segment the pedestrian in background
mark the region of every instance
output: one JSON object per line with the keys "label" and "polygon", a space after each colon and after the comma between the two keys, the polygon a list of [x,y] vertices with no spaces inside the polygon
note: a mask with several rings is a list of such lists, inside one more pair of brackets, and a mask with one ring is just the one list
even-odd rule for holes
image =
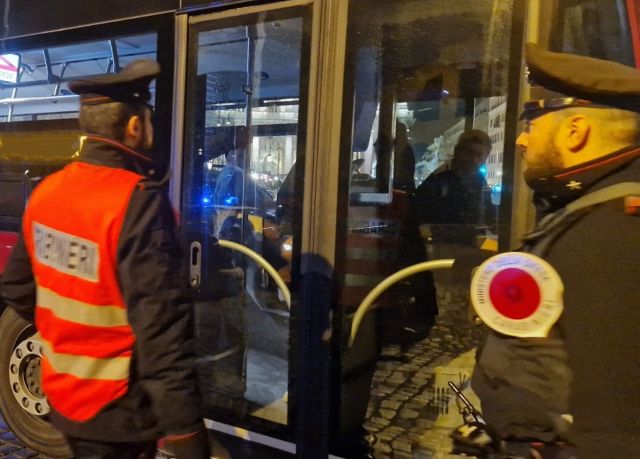
{"label": "pedestrian in background", "polygon": [[481,225],[485,223],[485,213],[489,213],[491,203],[486,180],[481,170],[490,153],[492,144],[488,135],[482,130],[473,129],[463,132],[456,143],[451,163],[437,169],[416,189],[416,197],[418,217],[421,222],[435,224]]}

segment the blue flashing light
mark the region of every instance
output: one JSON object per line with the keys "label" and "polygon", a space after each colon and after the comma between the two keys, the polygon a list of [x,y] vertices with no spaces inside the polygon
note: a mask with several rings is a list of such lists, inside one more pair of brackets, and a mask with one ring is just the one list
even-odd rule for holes
{"label": "blue flashing light", "polygon": [[203,197],[201,200],[203,204],[209,204],[211,201],[211,199],[207,197]]}
{"label": "blue flashing light", "polygon": [[230,196],[224,199],[224,201],[225,205],[229,206],[236,205],[238,204],[239,200],[236,196]]}
{"label": "blue flashing light", "polygon": [[501,192],[502,188],[501,184],[497,184],[491,188],[491,203],[496,206],[500,205],[501,197]]}
{"label": "blue flashing light", "polygon": [[483,174],[481,175],[486,176],[487,173],[487,169],[486,165],[483,164],[479,169],[480,174]]}

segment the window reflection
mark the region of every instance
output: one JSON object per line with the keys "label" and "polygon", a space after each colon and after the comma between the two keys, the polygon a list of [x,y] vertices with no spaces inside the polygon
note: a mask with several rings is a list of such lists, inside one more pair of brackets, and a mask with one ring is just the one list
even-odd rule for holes
{"label": "window reflection", "polygon": [[[224,27],[202,24],[193,27],[191,50],[194,56],[189,83],[190,113],[183,210],[185,214],[188,244],[199,243],[202,250],[201,277],[192,274],[192,283],[197,312],[198,369],[205,402],[212,410],[212,417],[230,416],[234,419],[252,416],[287,425],[289,372],[289,327],[290,307],[280,283],[296,294],[294,248],[299,238],[300,185],[296,165],[302,156],[298,139],[300,116],[301,59],[304,35],[303,19],[290,11],[266,12],[258,18],[251,16]],[[218,240],[239,244],[250,252],[227,245],[222,247]],[[262,258],[269,266],[261,265],[253,255]]]}
{"label": "window reflection", "polygon": [[[14,51],[20,57],[15,83],[0,85],[0,121],[10,122],[76,118],[79,108],[77,97],[67,89],[69,81],[80,77],[114,72],[133,60],[143,58],[156,59],[157,33],[129,36],[48,48]],[[155,83],[151,84],[151,93],[155,96]]]}
{"label": "window reflection", "polygon": [[544,43],[548,35],[549,49],[554,51],[571,53],[589,56],[602,59],[616,61],[631,66],[635,66],[631,36],[631,23],[638,29],[637,18],[631,18],[627,2],[616,0],[561,0],[559,1],[544,1],[542,10],[546,16],[542,22],[543,26],[542,34]]}
{"label": "window reflection", "polygon": [[353,0],[350,7],[347,53],[346,97],[352,102],[353,119],[345,125],[351,140],[342,154],[349,158],[348,182],[342,185],[348,190],[347,217],[336,266],[341,275],[340,302],[349,324],[350,314],[379,282],[401,269],[431,259],[456,258],[456,270],[416,274],[390,288],[366,316],[353,347],[345,347],[342,356],[341,426],[338,452],[348,455],[366,450],[366,434],[371,433],[379,437],[375,447],[377,455],[402,454],[427,455],[449,451],[448,432],[462,422],[446,385],[448,380],[465,385],[473,364],[473,352],[483,333],[467,319],[467,299],[471,269],[497,250],[498,218],[502,190],[511,14],[511,3],[489,1],[471,2],[438,0],[393,2]]}
{"label": "window reflection", "polygon": [[[16,72],[13,76],[4,73],[0,78],[3,82],[0,87],[0,231],[16,231],[26,201],[33,187],[45,176],[63,167],[70,161],[80,145],[77,120],[79,108],[78,97],[69,91],[68,82],[78,77],[116,72],[115,62],[119,61],[120,67],[137,58],[156,58],[157,33],[149,33],[39,49],[17,50],[10,53],[18,59],[0,57],[1,64],[16,64],[14,69],[11,65],[3,65],[3,72]],[[151,88],[153,95],[155,82]]]}

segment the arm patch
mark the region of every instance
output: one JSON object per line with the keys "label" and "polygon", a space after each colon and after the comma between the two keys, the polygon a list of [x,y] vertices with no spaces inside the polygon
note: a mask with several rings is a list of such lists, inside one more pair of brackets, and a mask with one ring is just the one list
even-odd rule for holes
{"label": "arm patch", "polygon": [[624,208],[626,214],[631,215],[640,216],[640,196],[628,196],[624,198]]}

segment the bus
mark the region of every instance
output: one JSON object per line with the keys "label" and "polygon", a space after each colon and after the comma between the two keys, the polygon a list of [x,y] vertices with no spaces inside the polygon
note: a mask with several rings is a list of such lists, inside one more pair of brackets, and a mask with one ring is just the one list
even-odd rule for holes
{"label": "bus", "polygon": [[[211,430],[218,457],[302,457],[387,458],[444,457],[452,451],[450,432],[462,422],[449,381],[467,390],[475,349],[485,332],[468,311],[470,271],[488,257],[517,247],[520,238],[536,221],[515,145],[519,107],[529,94],[522,57],[523,43],[531,40],[549,49],[609,59],[640,68],[640,5],[634,0],[296,0],[160,0],[149,2],[63,0],[6,2],[0,31],[0,273],[19,232],[21,216],[31,191],[42,178],[73,160],[83,140],[77,124],[78,98],[67,87],[77,77],[115,72],[138,57],[158,60],[163,71],[154,84],[156,180],[165,184],[180,220],[187,288],[194,302],[198,375],[207,429]],[[34,326],[3,306],[0,322],[0,412],[13,432],[27,447],[57,459],[71,456],[63,437],[48,422],[49,406],[38,381],[41,346]],[[478,190],[481,210],[465,221],[431,221],[421,216],[435,205],[421,201],[419,190],[428,177],[449,167],[458,140],[472,130],[489,141]],[[225,190],[231,165],[242,172],[243,186]],[[435,270],[413,269],[441,259]],[[242,159],[233,165],[230,157],[241,152]]]}

